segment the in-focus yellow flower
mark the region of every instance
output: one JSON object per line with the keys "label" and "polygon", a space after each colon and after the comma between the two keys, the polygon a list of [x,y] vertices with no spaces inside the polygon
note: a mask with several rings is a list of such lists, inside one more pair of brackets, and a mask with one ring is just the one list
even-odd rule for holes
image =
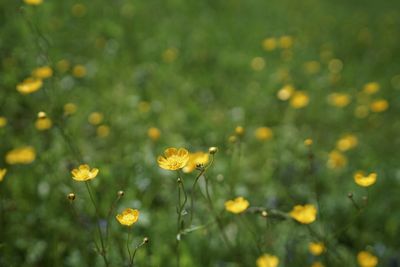
{"label": "in-focus yellow flower", "polygon": [[267,254],[263,254],[257,259],[256,263],[257,267],[276,267],[279,265],[279,261],[278,257],[277,257],[273,255]]}
{"label": "in-focus yellow flower", "polygon": [[363,92],[370,95],[377,93],[380,89],[380,87],[379,83],[375,82],[372,82],[365,84],[363,88]]}
{"label": "in-focus yellow flower", "polygon": [[375,173],[370,173],[369,175],[365,175],[363,172],[359,171],[355,173],[353,177],[356,184],[363,187],[368,187],[374,184],[376,184],[375,183],[377,179],[377,174]]}
{"label": "in-focus yellow flower", "polygon": [[177,49],[172,47],[167,49],[163,52],[162,57],[163,61],[167,63],[171,63],[175,61],[178,55],[178,51]]}
{"label": "in-focus yellow flower", "polygon": [[319,72],[321,67],[321,66],[320,62],[316,61],[307,61],[309,62],[305,62],[303,66],[304,66],[304,69],[305,73],[310,74],[315,74]]}
{"label": "in-focus yellow flower", "polygon": [[268,127],[260,127],[256,129],[254,134],[255,134],[256,139],[262,141],[270,140],[273,136],[273,134],[272,130]]}
{"label": "in-focus yellow flower", "polygon": [[311,267],[324,267],[324,266],[321,262],[317,261],[317,262],[312,263]]}
{"label": "in-focus yellow flower", "polygon": [[97,175],[99,171],[99,169],[95,168],[90,169],[89,165],[85,164],[83,164],[79,166],[78,169],[74,169],[71,171],[72,177],[74,180],[79,181],[87,181],[95,178]]}
{"label": "in-focus yellow flower", "polygon": [[182,168],[188,163],[189,159],[189,153],[186,149],[182,148],[176,149],[178,148],[169,148],[164,151],[164,155],[157,158],[158,165],[162,168],[168,170],[177,170]]}
{"label": "in-focus yellow flower", "polygon": [[24,0],[24,4],[25,3],[29,5],[39,5],[44,1],[42,0]]}
{"label": "in-focus yellow flower", "polygon": [[52,126],[52,120],[47,117],[43,118],[38,118],[35,123],[35,128],[40,131],[42,131],[50,129]]}
{"label": "in-focus yellow flower", "polygon": [[351,134],[347,134],[338,140],[336,144],[336,148],[341,151],[346,151],[351,149],[357,146],[358,144],[358,139],[355,135]]}
{"label": "in-focus yellow flower", "polygon": [[251,60],[251,64],[250,64],[252,69],[256,71],[262,71],[260,70],[264,69],[265,65],[265,60],[261,57],[256,57]]}
{"label": "in-focus yellow flower", "polygon": [[277,42],[276,38],[265,38],[262,43],[262,47],[267,51],[271,51],[275,50],[277,46]]}
{"label": "in-focus yellow flower", "polygon": [[121,213],[117,215],[116,214],[116,218],[121,225],[130,226],[131,226],[137,222],[139,218],[139,211],[136,209],[127,208]]}
{"label": "in-focus yellow flower", "polygon": [[285,101],[289,99],[294,93],[295,92],[295,88],[291,85],[286,85],[280,89],[277,94],[278,99]]}
{"label": "in-focus yellow flower", "polygon": [[350,95],[343,93],[333,93],[328,96],[328,103],[333,106],[341,108],[347,106],[350,102]]}
{"label": "in-focus yellow flower", "polygon": [[156,141],[160,138],[161,134],[160,130],[158,128],[154,127],[150,127],[147,132],[148,137],[152,140],[155,141]]}
{"label": "in-focus yellow flower", "polygon": [[327,167],[331,169],[340,169],[347,165],[347,157],[343,154],[340,152],[336,150],[334,150],[329,153],[329,157],[327,163]]}
{"label": "in-focus yellow flower", "polygon": [[325,250],[326,249],[324,243],[320,242],[310,242],[309,246],[308,247],[309,251],[312,255],[317,256],[321,255]]}
{"label": "in-focus yellow flower", "polygon": [[96,132],[98,137],[103,138],[104,138],[108,136],[109,136],[110,132],[110,127],[106,125],[101,125],[97,128]]}
{"label": "in-focus yellow flower", "polygon": [[7,119],[5,117],[1,116],[0,117],[0,128],[2,128],[6,126],[7,124]]}
{"label": "in-focus yellow flower", "polygon": [[75,65],[72,70],[73,77],[74,76],[78,78],[82,78],[86,76],[87,72],[86,67],[82,65]]}
{"label": "in-focus yellow flower", "polygon": [[298,109],[302,108],[308,105],[309,101],[309,97],[307,93],[302,91],[296,91],[291,98],[290,104],[293,108]]}
{"label": "in-focus yellow flower", "polygon": [[279,46],[284,49],[287,49],[292,47],[293,45],[293,38],[290,36],[286,35],[279,38]]}
{"label": "in-focus yellow flower", "polygon": [[384,99],[377,99],[379,100],[375,100],[370,104],[370,108],[372,112],[376,112],[377,113],[382,112],[388,109],[389,105],[388,101]]}
{"label": "in-focus yellow flower", "polygon": [[36,68],[32,73],[32,76],[39,79],[45,79],[51,77],[53,75],[53,71],[51,67],[47,66],[43,66],[43,67]]}
{"label": "in-focus yellow flower", "polygon": [[307,205],[296,205],[289,214],[292,218],[299,222],[303,224],[309,224],[315,221],[316,220],[317,210],[314,205],[310,204],[305,204]]}
{"label": "in-focus yellow flower", "polygon": [[29,94],[37,91],[42,87],[43,83],[41,79],[32,78],[28,78],[23,81],[23,82],[18,84],[16,87],[17,91],[21,93],[22,94]]}
{"label": "in-focus yellow flower", "polygon": [[97,125],[101,123],[102,122],[104,117],[102,113],[98,112],[92,112],[90,115],[89,113],[88,122],[93,125]]}
{"label": "in-focus yellow flower", "polygon": [[245,198],[241,197],[234,198],[236,199],[226,201],[224,205],[226,210],[232,213],[238,214],[243,212],[248,208],[250,204]]}
{"label": "in-focus yellow flower", "polygon": [[77,110],[77,105],[73,103],[66,103],[63,108],[64,110],[64,115],[70,115],[74,114]]}
{"label": "in-focus yellow flower", "polygon": [[196,167],[199,163],[200,164],[204,165],[208,163],[209,159],[209,155],[208,151],[207,153],[200,151],[201,152],[189,153],[189,160],[185,167],[181,170],[186,173],[189,173],[196,169]]}
{"label": "in-focus yellow flower", "polygon": [[7,172],[7,169],[1,169],[0,167],[0,182],[3,181],[4,178]]}
{"label": "in-focus yellow flower", "polygon": [[12,150],[7,153],[5,159],[8,164],[28,164],[34,161],[36,157],[36,153],[34,148],[30,146],[25,146],[27,147],[23,147],[17,148]]}
{"label": "in-focus yellow flower", "polygon": [[357,261],[360,267],[373,267],[377,266],[378,262],[378,258],[371,253],[366,251],[362,251],[358,253],[357,257]]}

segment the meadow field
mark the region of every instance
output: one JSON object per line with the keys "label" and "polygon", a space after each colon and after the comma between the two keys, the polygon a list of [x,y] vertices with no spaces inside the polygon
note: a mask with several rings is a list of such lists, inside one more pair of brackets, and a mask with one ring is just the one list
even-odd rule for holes
{"label": "meadow field", "polygon": [[0,8],[0,267],[95,266],[182,267],[400,267],[400,1],[264,0],[114,0],[110,1],[66,0],[1,0]]}

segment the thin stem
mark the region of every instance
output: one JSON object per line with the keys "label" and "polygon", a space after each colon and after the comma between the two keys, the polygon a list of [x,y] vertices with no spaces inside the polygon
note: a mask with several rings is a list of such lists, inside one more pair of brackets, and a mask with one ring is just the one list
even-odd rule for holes
{"label": "thin stem", "polygon": [[195,179],[195,180],[192,186],[191,195],[192,193],[191,201],[190,214],[190,218],[189,225],[193,224],[192,223],[194,210],[194,208],[195,190],[197,183],[202,174],[207,170],[204,167],[200,172]]}
{"label": "thin stem", "polygon": [[119,195],[117,195],[117,197],[113,202],[109,210],[107,217],[107,221],[106,230],[105,239],[106,247],[108,247],[109,235],[109,231],[111,216],[115,209],[115,207],[118,201],[120,200],[121,196]]}
{"label": "thin stem", "polygon": [[129,266],[132,266],[133,263],[132,256],[130,249],[130,239],[131,229],[133,228],[129,227],[129,230],[127,236],[127,244],[126,242],[127,249],[129,256]]}

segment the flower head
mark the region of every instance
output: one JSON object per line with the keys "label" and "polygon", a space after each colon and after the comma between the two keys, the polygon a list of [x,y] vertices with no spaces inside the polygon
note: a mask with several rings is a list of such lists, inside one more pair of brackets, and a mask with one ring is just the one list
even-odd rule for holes
{"label": "flower head", "polygon": [[139,215],[139,211],[136,209],[127,208],[121,213],[116,216],[116,218],[121,225],[130,226],[131,226],[138,221]]}
{"label": "flower head", "polygon": [[324,243],[320,242],[311,242],[308,247],[309,251],[312,255],[317,256],[321,255],[325,250],[325,246]]}
{"label": "flower head", "polygon": [[46,117],[44,118],[38,118],[35,123],[35,128],[40,131],[42,131],[50,129],[52,126],[52,120]]}
{"label": "flower head", "polygon": [[36,153],[34,148],[30,146],[25,146],[27,147],[22,147],[14,149],[8,152],[5,159],[8,164],[28,164],[34,161],[36,157]]}
{"label": "flower head", "polygon": [[43,79],[51,77],[53,74],[53,69],[48,66],[45,66],[37,68],[32,72],[32,76],[39,79]]}
{"label": "flower head", "polygon": [[73,103],[66,103],[63,108],[64,110],[64,115],[70,115],[74,114],[77,110],[77,105]]}
{"label": "flower head", "polygon": [[367,187],[372,185],[376,182],[377,178],[377,174],[375,173],[371,173],[368,175],[364,175],[364,173],[360,171],[359,171],[354,174],[354,180],[356,184],[363,187]]}
{"label": "flower head", "polygon": [[249,203],[245,198],[241,197],[238,197],[233,200],[229,200],[225,202],[225,209],[230,212],[233,213],[238,214],[243,212],[248,208],[250,204]]}
{"label": "flower head", "polygon": [[150,127],[147,132],[148,137],[152,140],[155,141],[156,141],[160,138],[161,134],[161,132],[158,128],[154,127]]}
{"label": "flower head", "polygon": [[303,224],[309,224],[315,221],[316,220],[317,210],[314,205],[310,204],[305,204],[307,205],[296,205],[289,214],[292,218],[299,222]]}
{"label": "flower head", "polygon": [[188,173],[193,172],[191,171],[195,170],[197,165],[201,164],[203,165],[208,163],[209,159],[209,153],[207,153],[200,151],[201,152],[189,153],[189,160],[184,168],[183,167],[183,172]]}
{"label": "flower head", "polygon": [[290,104],[293,108],[298,109],[303,108],[308,105],[309,101],[309,97],[307,93],[302,91],[296,91],[291,98]]}
{"label": "flower head", "polygon": [[71,171],[72,177],[74,180],[79,181],[87,181],[92,179],[96,177],[99,171],[97,168],[94,168],[90,169],[89,165],[85,164],[83,164],[79,166],[78,169],[74,169]]}
{"label": "flower head", "polygon": [[333,106],[341,108],[347,106],[350,102],[351,100],[350,95],[343,93],[333,93],[328,96],[328,103]]}
{"label": "flower head", "polygon": [[89,115],[88,120],[88,122],[93,125],[98,125],[103,121],[104,115],[102,113],[98,112],[93,112]]}
{"label": "flower head", "polygon": [[382,112],[388,109],[389,105],[388,101],[384,99],[377,99],[379,100],[374,100],[370,105],[370,107],[371,111],[377,113]]}
{"label": "flower head", "polygon": [[42,87],[43,83],[41,79],[33,78],[28,78],[23,81],[23,82],[18,84],[16,88],[18,92],[19,92],[22,94],[29,94],[37,91]]}
{"label": "flower head", "polygon": [[6,174],[7,170],[8,169],[1,169],[0,167],[0,183],[4,178]]}
{"label": "flower head", "polygon": [[341,151],[346,151],[351,149],[357,146],[358,144],[358,137],[352,134],[347,134],[338,140],[336,144],[337,149]]}
{"label": "flower head", "polygon": [[371,253],[366,251],[360,251],[357,256],[357,260],[358,264],[362,267],[373,267],[377,266],[378,262],[378,258]]}
{"label": "flower head", "polygon": [[286,101],[291,98],[294,93],[295,93],[295,89],[292,85],[288,84],[281,88],[277,93],[278,100],[279,99],[283,101]]}
{"label": "flower head", "polygon": [[273,255],[268,254],[264,254],[258,258],[256,262],[257,267],[277,267],[279,263],[279,258]]}
{"label": "flower head", "polygon": [[42,0],[24,0],[25,3],[29,5],[39,5],[44,1]]}
{"label": "flower head", "polygon": [[169,148],[164,151],[164,155],[157,158],[157,161],[160,167],[167,170],[177,170],[182,168],[188,163],[189,159],[189,153],[186,149],[182,148],[176,149],[178,148]]}
{"label": "flower head", "polygon": [[379,83],[375,82],[370,82],[366,84],[365,84],[363,88],[363,92],[370,95],[374,94],[380,90],[380,86]]}
{"label": "flower head", "polygon": [[255,130],[254,134],[257,140],[264,141],[268,140],[272,138],[273,134],[271,129],[267,127],[260,127]]}
{"label": "flower head", "polygon": [[317,262],[312,263],[311,267],[324,267],[324,266],[321,262],[317,261]]}
{"label": "flower head", "polygon": [[0,128],[5,127],[7,124],[7,119],[4,117],[0,116]]}
{"label": "flower head", "polygon": [[334,150],[329,153],[329,158],[327,162],[327,167],[331,169],[340,169],[344,167],[347,163],[347,157],[342,153],[336,150]]}

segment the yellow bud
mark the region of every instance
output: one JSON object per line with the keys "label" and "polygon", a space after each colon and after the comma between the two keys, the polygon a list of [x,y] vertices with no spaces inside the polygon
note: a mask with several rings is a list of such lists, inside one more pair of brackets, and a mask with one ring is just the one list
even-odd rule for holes
{"label": "yellow bud", "polygon": [[210,147],[209,149],[209,153],[212,154],[212,155],[217,153],[218,152],[218,148],[216,147]]}
{"label": "yellow bud", "polygon": [[70,201],[74,201],[76,197],[77,196],[73,193],[69,193],[67,196],[67,197]]}

